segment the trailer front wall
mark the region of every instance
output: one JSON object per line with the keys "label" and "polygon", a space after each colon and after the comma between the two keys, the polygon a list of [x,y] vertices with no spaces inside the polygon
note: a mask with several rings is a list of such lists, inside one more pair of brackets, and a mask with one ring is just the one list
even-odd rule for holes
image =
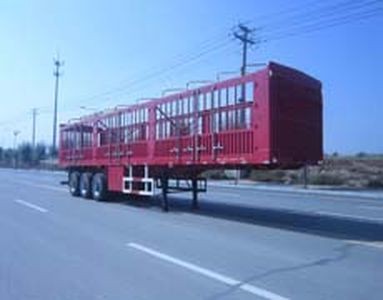
{"label": "trailer front wall", "polygon": [[270,97],[271,119],[270,127],[271,129],[271,152],[272,160],[277,161],[282,161],[285,165],[306,164],[314,164],[323,159],[322,155],[323,151],[322,114],[322,102],[321,83],[315,79],[295,70],[277,65],[271,64],[270,71],[272,75],[270,78],[270,89],[271,93]]}

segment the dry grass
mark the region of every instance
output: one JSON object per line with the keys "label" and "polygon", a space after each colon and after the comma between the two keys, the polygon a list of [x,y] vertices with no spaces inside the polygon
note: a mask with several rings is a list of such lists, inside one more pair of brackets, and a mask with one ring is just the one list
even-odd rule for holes
{"label": "dry grass", "polygon": [[[321,165],[317,166],[310,166],[309,169],[308,183],[314,185],[319,185],[336,186],[358,188],[383,188],[383,156],[373,156],[362,154],[352,157],[327,157]],[[255,181],[264,182],[272,182],[286,184],[304,184],[303,171],[301,170],[252,170],[247,178]],[[227,175],[222,171],[215,171],[211,173],[210,178],[219,179],[227,179]]]}
{"label": "dry grass", "polygon": [[360,188],[370,187],[371,188],[383,188],[383,159],[378,159],[374,158],[370,159],[364,158],[337,158],[335,159],[331,158],[324,161],[323,165],[310,168],[309,182],[313,184],[332,185],[336,185]]}

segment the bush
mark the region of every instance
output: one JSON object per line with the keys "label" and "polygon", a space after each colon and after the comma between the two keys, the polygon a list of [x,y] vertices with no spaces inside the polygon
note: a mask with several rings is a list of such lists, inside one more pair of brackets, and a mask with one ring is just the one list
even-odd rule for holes
{"label": "bush", "polygon": [[284,183],[289,184],[296,184],[302,182],[302,181],[298,173],[296,172],[288,172],[286,182]]}
{"label": "bush", "polygon": [[208,179],[221,180],[229,179],[230,178],[226,175],[224,170],[211,170],[203,173],[203,177],[204,177]]}
{"label": "bush", "polygon": [[281,183],[285,181],[286,172],[282,170],[271,170],[273,171],[265,170],[253,170],[250,175],[250,179],[255,181],[272,182],[276,182]]}
{"label": "bush", "polygon": [[347,181],[338,174],[321,173],[323,174],[318,174],[313,176],[309,179],[309,183],[311,184],[318,185],[343,185]]}
{"label": "bush", "polygon": [[368,180],[367,186],[371,188],[383,188],[383,176],[378,176],[378,177],[371,179]]}

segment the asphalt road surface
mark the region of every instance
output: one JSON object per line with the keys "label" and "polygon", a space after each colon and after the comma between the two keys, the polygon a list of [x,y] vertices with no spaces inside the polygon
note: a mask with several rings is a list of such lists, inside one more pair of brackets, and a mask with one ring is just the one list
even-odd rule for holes
{"label": "asphalt road surface", "polygon": [[310,195],[231,188],[211,187],[209,192],[201,197],[201,210],[196,212],[190,210],[190,195],[171,195],[171,212],[163,213],[158,204],[158,199],[146,200],[134,200],[118,199],[107,203],[70,197],[66,187],[58,183],[66,177],[60,173],[25,171],[0,170],[0,300],[35,299],[114,299],[268,299],[272,300],[299,299],[383,299],[383,244],[380,239],[367,241],[351,239],[346,236],[332,236],[330,232],[306,231],[302,228],[277,226],[270,224],[257,223],[257,209],[286,210],[337,217],[349,217],[379,222],[383,220],[383,201],[353,197]]}

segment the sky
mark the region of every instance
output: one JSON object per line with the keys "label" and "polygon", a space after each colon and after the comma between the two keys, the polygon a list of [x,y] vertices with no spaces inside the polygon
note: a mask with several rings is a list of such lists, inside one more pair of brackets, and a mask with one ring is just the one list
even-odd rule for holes
{"label": "sky", "polygon": [[[288,36],[288,29],[301,21],[310,22],[327,16],[309,15],[312,9],[352,2],[368,8],[369,3],[383,7],[382,1],[302,0],[289,1],[275,0],[264,1],[248,0],[225,1],[213,0],[110,0],[56,1],[0,0],[0,147],[10,147],[13,142],[13,131],[20,130],[18,142],[31,141],[32,131],[32,108],[38,108],[37,127],[37,140],[50,143],[52,138],[52,119],[54,87],[53,58],[58,55],[65,62],[60,79],[59,104],[59,121],[63,122],[97,110],[113,107],[120,104],[130,104],[143,97],[158,97],[165,88],[184,87],[187,81],[199,79],[215,79],[218,72],[239,70],[241,61],[241,45],[232,38],[233,28],[240,22],[257,29],[254,33],[253,38],[263,40],[269,36],[270,40],[250,48],[249,62],[263,62],[274,61],[296,68],[321,80],[323,84],[324,106],[324,149],[327,154],[335,152],[350,154],[361,152],[383,153],[383,33],[383,14],[373,17],[337,26],[331,26],[302,34],[303,30],[296,29],[301,34]],[[273,27],[276,33],[281,30],[282,39],[272,39]]]}

